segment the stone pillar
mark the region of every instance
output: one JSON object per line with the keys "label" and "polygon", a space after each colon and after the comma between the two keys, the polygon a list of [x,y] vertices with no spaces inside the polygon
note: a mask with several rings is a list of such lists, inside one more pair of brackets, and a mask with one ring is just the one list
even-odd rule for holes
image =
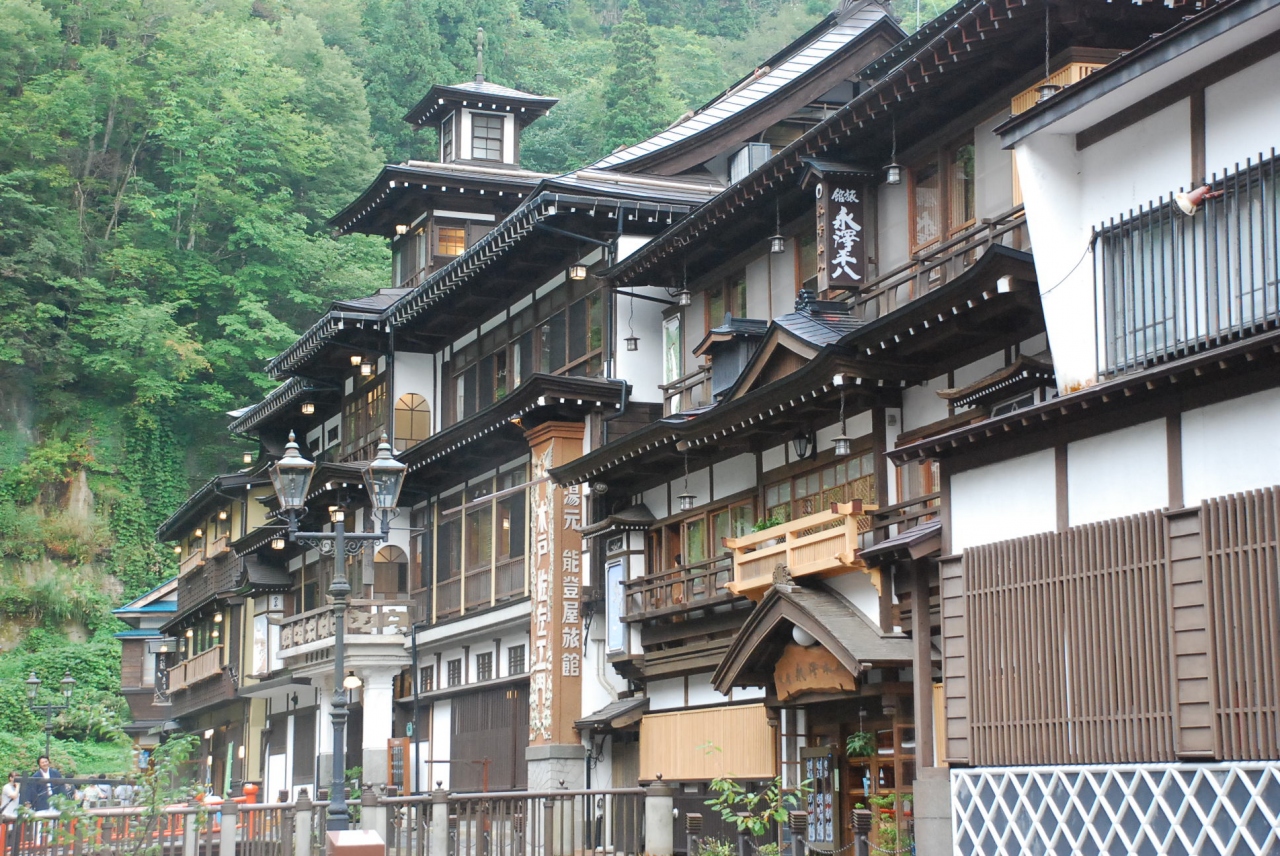
{"label": "stone pillar", "polygon": [[951,812],[951,789],[948,769],[943,767],[923,767],[918,769],[918,776],[914,786],[913,807],[915,818],[915,830],[916,852],[922,856],[949,856],[953,851]]}
{"label": "stone pillar", "polygon": [[228,796],[221,805],[220,833],[220,856],[235,856],[237,841],[238,804],[234,802]]}
{"label": "stone pillar", "polygon": [[448,821],[449,811],[447,799],[447,792],[440,788],[436,788],[431,794],[429,834],[427,856],[447,856],[449,852],[449,834]]}
{"label": "stone pillar", "polygon": [[[317,703],[316,724],[317,731],[315,743],[317,758],[317,777],[316,783],[317,795],[321,788],[328,789],[331,780],[333,745],[332,704],[332,674],[312,678],[316,688]],[[293,752],[289,752],[289,757],[293,758]]]}
{"label": "stone pillar", "polygon": [[360,797],[361,812],[360,829],[377,832],[379,836],[387,837],[387,807],[379,802],[379,790],[365,784],[362,789]]}
{"label": "stone pillar", "polygon": [[363,708],[362,761],[362,782],[383,785],[388,781],[388,742],[392,735],[394,691],[393,686],[395,671],[384,669],[363,669],[360,676],[363,680],[362,697]]}
{"label": "stone pillar", "polygon": [[311,856],[312,845],[313,805],[309,795],[308,789],[304,787],[300,789],[296,802],[294,833],[294,856]]}
{"label": "stone pillar", "polygon": [[674,788],[661,781],[649,785],[646,789],[644,819],[645,817],[644,840],[645,856],[674,856]]}
{"label": "stone pillar", "polygon": [[548,422],[526,431],[533,462],[531,497],[531,563],[530,582],[532,595],[530,681],[529,747],[527,751],[529,790],[538,791],[561,787],[580,788],[585,780],[584,750],[573,723],[581,717],[582,625],[582,540],[577,528],[584,522],[582,497],[578,487],[560,488],[547,479],[549,469],[569,463],[581,455],[584,427],[579,423]]}

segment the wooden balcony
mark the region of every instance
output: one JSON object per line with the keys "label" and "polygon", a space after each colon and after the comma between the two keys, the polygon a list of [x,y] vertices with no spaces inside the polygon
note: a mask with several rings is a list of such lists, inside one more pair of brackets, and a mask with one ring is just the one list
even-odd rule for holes
{"label": "wooden balcony", "polygon": [[203,549],[198,549],[193,551],[184,559],[180,562],[179,569],[179,576],[185,576],[205,564],[205,555]]}
{"label": "wooden balcony", "polygon": [[[346,636],[405,636],[409,633],[413,618],[414,603],[409,600],[351,600],[347,606],[345,630]],[[287,656],[291,650],[334,637],[335,625],[332,604],[285,619],[281,623],[280,650],[282,656]]]}
{"label": "wooden balcony", "polygon": [[219,556],[227,552],[229,548],[229,540],[227,536],[221,536],[210,543],[206,550],[206,558],[211,559]]}
{"label": "wooden balcony", "polygon": [[647,575],[641,578],[624,581],[625,605],[623,622],[632,622],[672,615],[732,602],[740,596],[727,588],[733,578],[733,556],[726,554],[706,561]]}
{"label": "wooden balcony", "polygon": [[[830,510],[815,513],[741,537],[724,539],[724,544],[732,550],[734,576],[727,586],[731,592],[759,601],[773,582],[776,568],[783,565],[792,578],[824,578],[867,568],[858,555],[859,520],[877,510],[877,506],[856,501],[849,503],[833,503]],[[862,528],[868,528],[869,520]]]}
{"label": "wooden balcony", "polygon": [[857,297],[857,310],[870,320],[883,316],[938,288],[968,269],[992,246],[997,244],[1019,250],[1029,250],[1030,244],[1023,207],[1019,205],[996,217],[985,219],[945,240],[925,248],[914,254],[912,260],[872,279]]}
{"label": "wooden balcony", "polygon": [[704,365],[669,384],[661,385],[664,402],[664,415],[668,416],[712,403],[711,382],[711,365]]}
{"label": "wooden balcony", "polygon": [[1011,99],[1010,113],[1015,116],[1029,109],[1039,101],[1039,88],[1046,84],[1051,84],[1064,88],[1082,80],[1094,71],[1105,66],[1106,62],[1071,62],[1053,72],[1047,79],[1043,79]]}
{"label": "wooden balcony", "polygon": [[171,691],[183,690],[195,684],[221,674],[223,662],[223,646],[219,644],[179,664],[170,671],[169,676]]}

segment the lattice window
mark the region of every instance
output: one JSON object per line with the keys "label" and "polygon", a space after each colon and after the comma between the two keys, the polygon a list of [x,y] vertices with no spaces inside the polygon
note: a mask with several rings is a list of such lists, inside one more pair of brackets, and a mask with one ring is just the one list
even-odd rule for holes
{"label": "lattice window", "polygon": [[951,771],[954,853],[981,856],[1016,856],[1027,853],[1060,854],[1135,854],[1139,856],[1188,856],[1213,853],[1228,856],[1262,856],[1280,849],[1280,762],[1197,765],[1144,764],[1119,766],[976,769]]}

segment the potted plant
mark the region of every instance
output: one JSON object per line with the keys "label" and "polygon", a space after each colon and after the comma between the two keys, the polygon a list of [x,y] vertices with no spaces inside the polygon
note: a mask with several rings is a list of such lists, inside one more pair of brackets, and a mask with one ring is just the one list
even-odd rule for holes
{"label": "potted plant", "polygon": [[873,733],[865,731],[861,731],[850,734],[846,741],[846,753],[851,758],[860,758],[871,757],[876,754],[876,739]]}
{"label": "potted plant", "polygon": [[[768,517],[760,519],[753,525],[752,531],[757,533],[773,527],[782,525],[785,521],[779,515],[772,515]],[[773,538],[762,542],[758,547],[768,547],[775,546],[783,539],[777,538]]]}

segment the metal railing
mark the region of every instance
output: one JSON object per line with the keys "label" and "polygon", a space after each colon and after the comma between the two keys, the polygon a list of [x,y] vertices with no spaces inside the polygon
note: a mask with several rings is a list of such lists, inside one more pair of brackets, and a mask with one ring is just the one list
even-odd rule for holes
{"label": "metal railing", "polygon": [[132,856],[136,854],[158,853],[175,856],[214,856],[218,844],[220,831],[214,822],[214,815],[197,806],[173,806],[154,812],[138,807],[91,809],[78,816],[54,816],[54,812],[40,813],[46,816],[17,819],[0,823],[0,856]]}
{"label": "metal railing", "polygon": [[993,218],[987,218],[941,242],[917,252],[910,261],[878,276],[869,282],[856,301],[859,312],[869,319],[881,317],[939,287],[965,271],[992,246],[997,244],[1017,250],[1029,250],[1029,240],[1023,206],[1019,205]]}
{"label": "metal railing", "polygon": [[708,560],[624,581],[625,603],[624,621],[642,620],[732,601],[738,596],[726,588],[733,579],[733,555],[725,554]]}
{"label": "metal railing", "polygon": [[294,840],[296,815],[294,803],[245,803],[238,806],[237,817],[237,852],[243,856],[294,856],[295,850]]}
{"label": "metal railing", "polygon": [[1274,148],[1270,157],[1247,163],[1230,176],[1211,181],[1212,189],[1224,195],[1207,201],[1194,216],[1185,215],[1173,200],[1158,199],[1155,204],[1097,228],[1093,241],[1095,295],[1098,324],[1097,359],[1102,374],[1124,373],[1242,337],[1280,324],[1280,183],[1277,179],[1277,158]]}
{"label": "metal railing", "polygon": [[[409,600],[362,600],[350,600],[346,613],[345,633],[359,635],[404,635],[408,633],[413,619],[414,603]],[[282,653],[315,642],[331,638],[335,629],[333,606],[327,605],[281,621],[280,649]]]}
{"label": "metal railing", "polygon": [[[450,794],[441,814],[431,795],[381,798],[378,803],[387,808],[387,856],[567,856],[595,852],[622,855],[643,853],[646,792],[641,788],[584,791],[576,790]],[[447,817],[447,838],[432,827],[439,816]],[[447,841],[445,854],[439,852],[433,841]]]}

